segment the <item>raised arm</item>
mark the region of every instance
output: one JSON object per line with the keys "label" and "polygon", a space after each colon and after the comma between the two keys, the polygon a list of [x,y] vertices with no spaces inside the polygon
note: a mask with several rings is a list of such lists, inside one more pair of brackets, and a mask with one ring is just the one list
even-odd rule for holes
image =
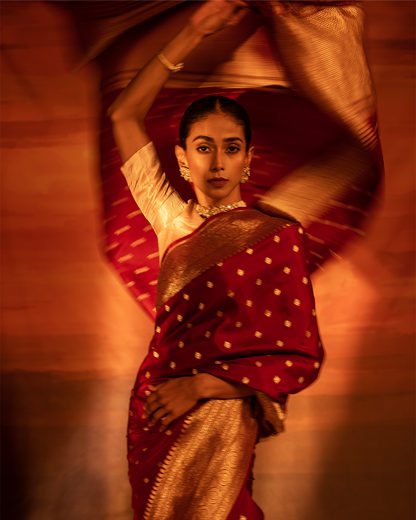
{"label": "raised arm", "polygon": [[195,11],[184,27],[161,51],[166,61],[164,65],[157,55],[143,68],[109,108],[108,113],[112,121],[114,135],[123,163],[150,141],[145,129],[144,120],[156,97],[170,75],[169,64],[176,65],[184,61],[189,54],[198,46],[205,37],[229,26],[236,25],[244,15],[246,10],[246,3],[241,1],[212,0],[205,3]]}

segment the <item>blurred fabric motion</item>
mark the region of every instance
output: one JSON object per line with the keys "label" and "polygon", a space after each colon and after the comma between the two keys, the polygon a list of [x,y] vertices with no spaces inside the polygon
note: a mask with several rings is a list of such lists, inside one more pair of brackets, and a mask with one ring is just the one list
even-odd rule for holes
{"label": "blurred fabric motion", "polygon": [[[313,274],[320,330],[328,354],[321,377],[311,388],[290,400],[286,434],[257,448],[254,493],[268,520],[414,519],[414,296],[415,150],[414,141],[415,3],[411,1],[327,1],[307,2],[255,1],[241,24],[213,36],[201,45],[161,92],[147,118],[147,128],[172,183],[186,201],[194,195],[179,175],[173,151],[181,115],[192,100],[215,93],[238,99],[252,119],[254,152],[250,182],[243,185],[243,199],[264,211],[287,214],[301,221],[307,231],[309,267]],[[2,46],[1,178],[2,182],[2,511],[4,520],[126,520],[132,517],[125,450],[125,435],[129,391],[152,334],[159,257],[156,237],[127,190],[106,109],[142,66],[180,29],[199,2],[168,1],[94,2],[5,2],[1,4]]]}

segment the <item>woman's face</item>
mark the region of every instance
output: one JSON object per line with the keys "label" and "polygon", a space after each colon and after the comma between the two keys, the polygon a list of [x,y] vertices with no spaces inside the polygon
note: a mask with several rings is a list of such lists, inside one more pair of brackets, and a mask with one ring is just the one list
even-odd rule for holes
{"label": "woman's face", "polygon": [[249,166],[254,149],[250,148],[247,153],[243,128],[230,117],[223,114],[211,114],[204,119],[192,125],[189,135],[186,141],[187,149],[176,146],[176,154],[179,164],[188,166],[198,201],[202,205],[227,205],[241,200],[240,185],[244,166]]}

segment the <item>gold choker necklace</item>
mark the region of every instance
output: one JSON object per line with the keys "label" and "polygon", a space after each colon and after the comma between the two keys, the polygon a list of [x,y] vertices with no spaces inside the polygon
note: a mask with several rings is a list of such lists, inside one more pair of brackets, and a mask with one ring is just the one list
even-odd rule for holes
{"label": "gold choker necklace", "polygon": [[202,218],[206,219],[216,214],[223,212],[227,212],[236,208],[243,207],[247,207],[246,203],[242,200],[232,204],[227,205],[213,206],[215,207],[209,206],[204,206],[197,204],[196,206],[196,210]]}

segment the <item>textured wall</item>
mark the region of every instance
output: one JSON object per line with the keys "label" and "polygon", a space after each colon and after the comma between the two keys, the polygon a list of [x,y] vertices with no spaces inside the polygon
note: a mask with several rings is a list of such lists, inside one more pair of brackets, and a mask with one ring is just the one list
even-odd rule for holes
{"label": "textured wall", "polygon": [[[41,2],[2,2],[2,8],[2,208],[2,316],[3,516],[4,520],[126,520],[131,518],[125,458],[125,430],[129,392],[151,334],[152,323],[120,285],[99,254],[99,188],[96,181],[97,155],[96,109],[98,72],[92,65],[74,74],[73,27],[61,12]],[[291,399],[286,434],[258,448],[255,493],[269,520],[380,520],[413,518],[413,480],[414,300],[414,17],[415,3],[411,1],[366,1],[369,57],[379,98],[380,129],[386,164],[386,181],[382,204],[369,220],[367,240],[350,245],[341,258],[314,277],[318,314],[327,356],[321,378],[310,389]]]}

